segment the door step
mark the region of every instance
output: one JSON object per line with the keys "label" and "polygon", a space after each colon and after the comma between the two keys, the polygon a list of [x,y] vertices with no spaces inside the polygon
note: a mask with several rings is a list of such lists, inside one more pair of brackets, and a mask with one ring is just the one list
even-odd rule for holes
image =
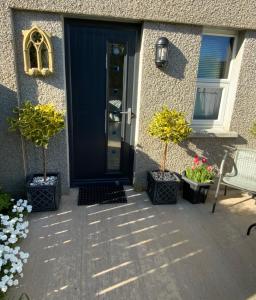
{"label": "door step", "polygon": [[116,182],[106,183],[99,183],[87,184],[82,187],[79,188],[78,205],[83,205],[102,204],[125,203],[127,203],[127,200],[123,186],[119,181],[114,181]]}

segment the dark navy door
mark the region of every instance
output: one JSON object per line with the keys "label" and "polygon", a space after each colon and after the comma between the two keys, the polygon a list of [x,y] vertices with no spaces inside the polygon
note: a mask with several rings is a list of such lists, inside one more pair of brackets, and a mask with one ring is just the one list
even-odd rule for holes
{"label": "dark navy door", "polygon": [[97,22],[87,22],[68,18],[65,22],[66,75],[67,79],[69,129],[70,171],[71,186],[77,186],[89,181],[120,181],[128,183],[131,179],[133,170],[133,134],[136,104],[136,77],[135,66],[138,43],[138,27],[134,25],[128,25]]}

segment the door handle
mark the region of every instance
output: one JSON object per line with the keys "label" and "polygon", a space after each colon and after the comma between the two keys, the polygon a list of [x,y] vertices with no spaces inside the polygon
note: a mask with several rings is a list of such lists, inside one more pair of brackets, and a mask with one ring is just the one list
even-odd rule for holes
{"label": "door handle", "polygon": [[121,111],[120,114],[127,114],[127,124],[130,125],[131,123],[132,118],[136,117],[135,116],[135,114],[133,113],[131,108],[128,108],[127,111]]}

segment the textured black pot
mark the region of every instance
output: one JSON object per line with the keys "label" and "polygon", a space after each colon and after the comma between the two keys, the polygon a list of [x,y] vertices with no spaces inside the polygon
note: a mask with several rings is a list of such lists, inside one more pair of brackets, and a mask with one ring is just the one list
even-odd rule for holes
{"label": "textured black pot", "polygon": [[208,191],[211,185],[211,183],[201,183],[195,182],[187,178],[185,174],[185,171],[182,172],[183,188],[183,198],[192,203],[193,204],[205,203],[207,197]]}
{"label": "textured black pot", "polygon": [[151,200],[152,204],[176,204],[177,202],[177,194],[179,187],[180,183],[180,179],[179,178],[175,173],[167,171],[164,171],[172,175],[172,179],[167,181],[168,180],[163,180],[154,178],[153,174],[151,173],[156,172],[162,173],[163,172],[156,170],[158,171],[154,171],[148,172],[147,177],[148,181],[147,190],[148,195]]}
{"label": "textured black pot", "polygon": [[33,178],[39,176],[43,176],[43,174],[34,174],[30,176],[27,177],[27,183],[26,185],[28,202],[32,205],[32,211],[34,212],[45,211],[50,211],[57,210],[59,206],[61,195],[61,189],[60,174],[58,173],[47,173],[47,176],[53,176],[57,177],[57,180],[54,185],[50,185],[40,186],[42,185],[35,186],[31,186],[30,183],[32,182]]}

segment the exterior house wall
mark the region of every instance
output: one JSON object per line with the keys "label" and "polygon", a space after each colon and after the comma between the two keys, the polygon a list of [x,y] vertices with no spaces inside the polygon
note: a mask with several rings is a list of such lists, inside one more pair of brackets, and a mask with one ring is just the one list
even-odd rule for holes
{"label": "exterior house wall", "polygon": [[[187,112],[187,119],[191,122],[195,98],[197,71],[199,58],[200,42],[200,30],[190,26],[190,36],[188,29],[184,26],[185,33],[181,34],[180,38],[170,37],[170,40],[176,45],[177,49],[181,49],[188,62],[187,67],[190,71],[184,72],[184,79],[175,78],[175,75],[167,76],[147,61],[150,55],[142,54],[144,58],[142,66],[142,74],[150,74],[150,77],[142,79],[140,112],[141,111],[137,148],[135,176],[136,180],[135,184],[140,188],[145,188],[146,182],[146,171],[149,169],[157,169],[161,161],[163,152],[163,145],[159,142],[151,137],[147,133],[147,128],[150,120],[154,112],[160,108],[162,104],[166,104],[170,107]],[[256,140],[252,138],[249,129],[255,120],[256,104],[254,96],[255,92],[255,77],[256,61],[255,57],[256,37],[256,31],[248,31],[239,37],[237,53],[238,66],[235,71],[238,72],[237,77],[237,84],[232,88],[236,89],[234,109],[231,118],[230,131],[238,132],[238,137],[232,138],[224,138],[208,135],[202,135],[197,138],[191,137],[186,141],[178,145],[169,145],[169,152],[166,167],[168,169],[180,172],[184,170],[185,166],[190,165],[193,158],[196,154],[207,157],[211,163],[219,166],[225,150],[236,147],[256,147]],[[181,66],[180,59],[173,59],[171,54],[169,68],[175,70],[175,64]],[[145,27],[144,34],[150,36],[150,34]],[[161,32],[159,36],[165,34],[168,38],[168,33]],[[147,41],[145,37],[144,48]],[[170,30],[172,35],[174,34],[173,30]]]}
{"label": "exterior house wall", "polygon": [[86,0],[88,1],[80,0],[59,1],[45,0],[6,0],[1,3],[2,9],[7,10],[10,8],[60,13],[80,16],[85,18],[116,19],[140,21],[144,20],[148,21],[180,23],[189,24],[239,28],[256,29],[256,19],[255,17],[256,5],[255,1],[247,0],[224,0],[220,1],[212,0],[163,0],[159,1],[151,0],[146,1],[142,0]]}
{"label": "exterior house wall", "polygon": [[0,10],[0,38],[1,42],[0,61],[1,70],[0,73],[0,177],[1,187],[6,189],[7,191],[12,190],[19,191],[24,185],[24,170],[21,141],[18,135],[8,133],[8,127],[6,121],[6,117],[12,113],[13,107],[18,105],[16,77],[15,58],[14,46],[12,36],[12,15],[10,10]]}
{"label": "exterior house wall", "polygon": [[[8,0],[0,5],[0,36],[2,47],[0,54],[0,64],[2,69],[0,73],[0,138],[1,142],[0,153],[1,164],[0,171],[0,184],[8,190],[17,191],[22,189],[25,174],[41,170],[41,153],[29,144],[22,145],[20,137],[13,133],[8,133],[5,117],[11,114],[12,108],[27,99],[41,103],[52,102],[60,109],[66,110],[63,38],[63,16],[72,16],[102,20],[133,21],[142,22],[142,41],[140,57],[140,71],[138,114],[136,138],[135,183],[138,187],[145,187],[146,170],[156,168],[161,160],[162,148],[160,143],[147,135],[147,127],[151,116],[164,104],[186,112],[187,118],[191,120],[195,98],[196,84],[201,38],[203,26],[214,26],[244,29],[241,39],[241,45],[238,55],[241,59],[241,68],[238,75],[234,111],[232,116],[230,130],[238,132],[238,138],[219,138],[213,137],[191,138],[180,146],[170,146],[167,167],[180,172],[191,160],[195,153],[201,154],[211,158],[212,162],[219,164],[224,149],[228,146],[243,146],[256,147],[256,142],[249,135],[248,130],[255,117],[256,105],[255,96],[256,42],[256,7],[254,1],[223,1],[219,4],[212,0],[203,1],[162,1],[162,5],[155,1],[99,1],[69,1],[53,2],[49,0],[29,1]],[[21,30],[30,28],[35,23],[53,36],[54,60],[55,73],[47,78],[33,78],[24,74],[23,67]],[[48,169],[53,171],[60,170],[64,192],[68,191],[69,179],[67,130],[56,137],[50,147]],[[166,36],[170,42],[170,59],[168,68],[165,72],[156,68],[154,62],[155,41],[161,36]]]}
{"label": "exterior house wall", "polygon": [[[141,75],[140,98],[137,143],[135,169],[135,181],[137,186],[145,187],[146,171],[150,169],[157,169],[163,153],[163,145],[156,139],[148,135],[148,125],[155,112],[160,109],[164,105],[185,112],[188,120],[192,118],[193,107],[195,99],[197,72],[199,57],[202,27],[198,26],[176,25],[160,23],[146,22],[143,27],[143,49],[141,53]],[[166,36],[170,42],[169,55],[169,62],[166,70],[161,70],[156,68],[154,60],[155,48],[155,42],[159,36]],[[173,170],[179,170],[184,163],[184,158],[187,158],[186,149],[180,149],[180,147],[171,147],[168,157],[168,162],[167,167]],[[174,157],[180,159],[173,159]]]}
{"label": "exterior house wall", "polygon": [[[16,48],[17,80],[19,92],[20,104],[24,101],[29,100],[35,103],[52,103],[59,111],[66,111],[65,84],[63,42],[63,31],[62,16],[55,14],[44,14],[20,11],[15,11],[13,16],[14,26],[14,32]],[[51,76],[45,77],[37,77],[27,76],[24,71],[23,55],[22,47],[22,43],[23,39],[22,30],[30,29],[34,24],[52,35],[52,41],[54,48],[54,72]],[[67,133],[67,125],[64,130],[59,134],[50,142],[47,154],[47,171],[50,172],[58,170],[61,174],[62,182],[62,188],[63,192],[67,191],[68,182],[69,178],[68,174]],[[24,143],[24,150],[27,174],[42,172],[42,150],[35,147],[30,143]]]}

